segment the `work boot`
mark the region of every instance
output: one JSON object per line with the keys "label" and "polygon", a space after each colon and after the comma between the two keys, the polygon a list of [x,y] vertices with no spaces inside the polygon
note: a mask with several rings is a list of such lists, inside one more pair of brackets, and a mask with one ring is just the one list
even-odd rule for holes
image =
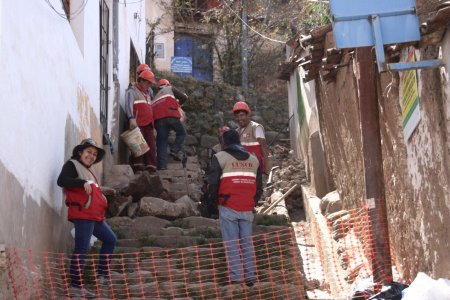
{"label": "work boot", "polygon": [[151,173],[157,172],[155,171],[157,170],[156,166],[152,165],[146,165],[145,168],[145,170]]}
{"label": "work boot", "polygon": [[92,292],[86,288],[77,286],[71,286],[69,289],[69,297],[74,298],[78,297],[85,298],[89,299],[96,298],[96,297],[95,293]]}
{"label": "work boot", "polygon": [[181,161],[183,157],[183,155],[182,151],[174,152],[175,151],[170,151],[170,154],[175,161]]}

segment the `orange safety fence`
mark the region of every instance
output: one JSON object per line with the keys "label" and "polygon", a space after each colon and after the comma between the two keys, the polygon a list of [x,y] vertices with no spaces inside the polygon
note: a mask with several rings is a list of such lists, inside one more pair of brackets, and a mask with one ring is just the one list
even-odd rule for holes
{"label": "orange safety fence", "polygon": [[[386,245],[373,245],[370,214],[368,209],[354,209],[340,215],[331,215],[322,223],[318,221],[297,223],[293,228],[287,228],[253,236],[252,247],[254,254],[256,281],[252,286],[244,283],[234,284],[230,280],[228,265],[232,259],[241,259],[244,243],[240,242],[240,256],[229,257],[227,265],[226,249],[229,245],[222,242],[172,249],[153,247],[142,248],[139,252],[114,254],[110,256],[109,270],[111,276],[104,282],[96,274],[98,266],[98,254],[89,254],[86,258],[82,284],[99,298],[104,299],[347,299],[357,282],[372,277],[374,272],[391,265],[391,257],[386,257],[386,261],[378,261],[373,258],[377,246],[386,247],[390,244],[386,241]],[[70,256],[65,253],[38,252],[10,247],[7,250],[7,264],[11,290],[11,299],[67,299],[70,286]],[[396,273],[394,267],[394,281],[401,281]],[[359,299],[369,298],[363,295]],[[385,278],[386,282],[393,278]]]}
{"label": "orange safety fence", "polygon": [[[279,231],[253,236],[253,247],[256,266],[255,270],[257,280],[252,287],[243,284],[232,284],[229,279],[224,242],[175,249],[157,249],[132,253],[111,254],[109,267],[111,276],[106,282],[101,282],[96,273],[98,266],[98,255],[90,254],[86,256],[83,282],[83,286],[95,293],[97,297],[107,299],[305,299],[305,293],[299,258],[299,252],[292,229],[288,228]],[[32,251],[15,248],[7,248],[8,269],[12,293],[11,298],[18,299],[68,299],[70,285],[70,257],[63,253],[36,253]]]}

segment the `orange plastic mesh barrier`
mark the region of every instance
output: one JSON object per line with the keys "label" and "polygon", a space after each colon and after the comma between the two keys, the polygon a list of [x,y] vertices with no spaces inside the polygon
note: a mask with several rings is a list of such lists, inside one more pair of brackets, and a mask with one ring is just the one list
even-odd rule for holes
{"label": "orange plastic mesh barrier", "polygon": [[[373,238],[374,234],[370,215],[379,212],[362,208],[346,211],[342,211],[329,215],[323,223],[314,222],[310,224],[315,243],[314,245],[320,258],[319,270],[315,270],[311,277],[318,278],[322,270],[326,279],[319,288],[328,290],[334,297],[325,299],[346,299],[350,296],[358,295],[358,299],[368,299],[372,293],[376,293],[383,284],[394,281],[405,283],[396,271],[393,249],[389,249],[389,239],[378,239],[381,243],[375,243]],[[379,248],[389,255],[380,258],[375,255]],[[375,272],[382,279],[378,281],[373,279]],[[380,227],[389,226],[386,224],[380,224]],[[304,265],[305,271],[310,267]],[[359,284],[364,280],[366,284]],[[316,295],[317,299],[321,299],[319,295]],[[366,289],[360,289],[363,285]]]}
{"label": "orange plastic mesh barrier", "polygon": [[[294,223],[294,227],[266,233],[254,236],[252,241],[254,254],[256,281],[251,287],[244,283],[234,284],[230,282],[228,265],[235,259],[241,260],[245,244],[240,242],[237,254],[226,256],[226,252],[230,253],[230,244],[214,243],[175,249],[168,249],[153,247],[142,248],[140,252],[116,254],[112,255],[109,266],[111,277],[104,283],[95,275],[98,264],[98,255],[91,254],[87,256],[82,282],[85,287],[102,299],[301,299],[347,299],[356,292],[355,286],[358,282],[370,280],[375,272],[382,274],[391,264],[391,256],[380,260],[375,259],[375,247],[388,247],[389,243],[373,245],[370,212],[366,209],[358,209],[334,214],[310,223]],[[22,249],[7,248],[7,260],[12,298],[19,299],[67,299],[70,284],[69,255],[61,253],[36,253]],[[368,299],[370,294],[362,290],[358,299]],[[390,272],[386,272],[383,282],[391,281]],[[403,282],[398,277],[393,267],[394,281]]]}
{"label": "orange plastic mesh barrier", "polygon": [[[230,249],[222,243],[214,243],[178,249],[148,248],[148,251],[112,255],[109,266],[111,277],[103,283],[96,275],[98,255],[90,254],[86,257],[84,275],[82,280],[84,287],[95,293],[98,298],[105,299],[306,299],[305,284],[301,270],[299,249],[292,228],[253,236],[253,243],[255,268],[257,280],[251,287],[244,283],[232,284],[229,277],[225,249]],[[10,298],[21,299],[67,299],[70,286],[70,256],[60,253],[40,253],[14,248],[8,248],[7,253],[8,269],[12,294]]]}

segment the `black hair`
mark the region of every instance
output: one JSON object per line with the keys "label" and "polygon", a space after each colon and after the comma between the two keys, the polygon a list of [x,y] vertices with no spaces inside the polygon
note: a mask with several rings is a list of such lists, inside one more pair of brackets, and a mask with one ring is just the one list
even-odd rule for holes
{"label": "black hair", "polygon": [[224,132],[223,135],[223,141],[225,146],[228,146],[234,144],[240,144],[240,137],[238,132],[234,129],[230,129],[230,130]]}

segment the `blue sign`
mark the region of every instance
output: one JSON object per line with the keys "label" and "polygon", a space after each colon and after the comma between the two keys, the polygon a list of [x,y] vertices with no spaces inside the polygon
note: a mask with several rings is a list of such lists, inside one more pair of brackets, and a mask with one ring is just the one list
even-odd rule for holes
{"label": "blue sign", "polygon": [[172,57],[171,60],[171,71],[175,73],[187,73],[192,74],[192,57]]}
{"label": "blue sign", "polygon": [[334,0],[330,0],[330,9],[332,16],[333,33],[335,42],[337,48],[348,48],[374,46],[376,51],[378,68],[380,72],[389,70],[400,71],[422,68],[436,68],[443,64],[441,60],[428,60],[416,62],[393,63],[387,64],[385,60],[384,48],[383,45],[416,41],[420,41],[419,21],[416,13],[415,0]]}
{"label": "blue sign", "polygon": [[[333,32],[337,48],[347,48],[372,46],[377,43],[373,28],[374,22],[378,22],[380,24],[375,24],[378,28],[382,44],[390,44],[407,42],[420,40],[419,24],[415,8],[415,0],[344,0],[330,0],[330,7],[333,23]],[[377,19],[373,20],[376,15]]]}

